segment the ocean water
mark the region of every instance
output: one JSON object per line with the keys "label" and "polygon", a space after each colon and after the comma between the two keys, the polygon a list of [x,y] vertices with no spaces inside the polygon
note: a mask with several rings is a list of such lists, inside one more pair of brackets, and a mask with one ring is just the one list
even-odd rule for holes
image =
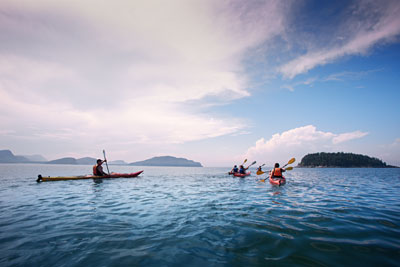
{"label": "ocean water", "polygon": [[372,266],[400,266],[400,169],[296,169],[286,173],[287,184],[279,188],[259,181],[262,177],[253,175],[243,179],[227,175],[228,168],[179,168],[110,166],[111,170],[117,172],[133,172],[143,169],[144,173],[137,178],[45,182],[36,183],[37,174],[45,176],[76,175],[90,173],[91,166],[25,164],[0,164],[0,266],[204,266],[343,266],[347,265]]}

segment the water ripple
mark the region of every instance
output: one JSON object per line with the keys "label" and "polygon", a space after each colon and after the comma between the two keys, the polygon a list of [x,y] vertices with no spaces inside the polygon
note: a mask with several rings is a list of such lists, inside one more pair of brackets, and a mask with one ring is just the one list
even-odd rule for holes
{"label": "water ripple", "polygon": [[[35,177],[38,173],[49,175],[75,175],[85,173],[88,166],[38,165],[22,165],[2,164],[0,168],[0,210],[0,266],[68,266],[189,266],[242,266],[291,265],[323,266],[359,264],[368,265],[397,265],[400,260],[400,188],[399,169],[296,169],[288,173],[287,184],[281,187],[259,182],[257,177],[251,176],[245,179],[234,178],[225,174],[227,170],[220,168],[147,168],[140,178],[131,179],[63,181],[36,184]],[[119,167],[119,172],[132,172],[131,167]]]}

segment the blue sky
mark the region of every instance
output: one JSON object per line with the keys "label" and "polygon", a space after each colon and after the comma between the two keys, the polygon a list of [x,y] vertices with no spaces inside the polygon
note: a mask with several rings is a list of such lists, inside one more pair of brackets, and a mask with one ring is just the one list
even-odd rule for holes
{"label": "blue sky", "polygon": [[171,155],[200,161],[206,166],[230,166],[246,158],[270,165],[296,157],[298,161],[307,153],[340,151],[366,154],[400,166],[399,72],[400,52],[400,1],[200,1],[196,0],[152,1],[95,1],[3,0],[0,6],[0,149],[10,149],[18,155],[41,154],[50,160],[65,156],[81,157],[85,156],[100,157],[104,148],[111,159],[121,159],[130,162],[162,155]]}

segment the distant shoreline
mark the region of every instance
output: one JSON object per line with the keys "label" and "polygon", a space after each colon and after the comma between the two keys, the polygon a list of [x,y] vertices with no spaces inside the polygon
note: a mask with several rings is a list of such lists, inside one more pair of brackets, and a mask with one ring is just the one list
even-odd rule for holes
{"label": "distant shoreline", "polygon": [[[97,159],[89,157],[78,158],[78,159],[71,157],[66,157],[49,161],[40,155],[36,155],[34,156],[44,158],[40,161],[34,160],[30,160],[28,156],[21,156],[15,155],[9,150],[0,150],[0,163],[19,164],[17,163],[40,164],[47,164],[52,165],[52,164],[75,165],[95,165]],[[179,158],[171,156],[162,156],[158,157],[154,157],[143,161],[128,163],[122,160],[109,161],[107,165],[130,166],[142,166],[179,167],[203,167],[201,163],[191,160],[184,158]]]}

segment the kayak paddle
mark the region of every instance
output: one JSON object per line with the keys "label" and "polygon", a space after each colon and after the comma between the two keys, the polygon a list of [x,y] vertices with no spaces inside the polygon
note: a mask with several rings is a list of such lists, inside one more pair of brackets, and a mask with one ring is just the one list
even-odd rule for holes
{"label": "kayak paddle", "polygon": [[106,159],[105,150],[103,149],[103,150],[104,159],[106,164],[107,170],[109,175],[110,174],[109,167],[108,169],[108,164]]}
{"label": "kayak paddle", "polygon": [[281,167],[282,168],[286,167],[286,166],[295,162],[295,158],[291,158],[293,159],[290,159],[288,163]]}
{"label": "kayak paddle", "polygon": [[256,164],[256,161],[252,162],[247,168],[248,168],[253,165]]}
{"label": "kayak paddle", "polygon": [[[285,168],[285,171],[288,171],[293,170],[293,167],[290,166],[290,167]],[[257,171],[257,175],[260,175],[266,173],[266,172],[261,171]]]}

